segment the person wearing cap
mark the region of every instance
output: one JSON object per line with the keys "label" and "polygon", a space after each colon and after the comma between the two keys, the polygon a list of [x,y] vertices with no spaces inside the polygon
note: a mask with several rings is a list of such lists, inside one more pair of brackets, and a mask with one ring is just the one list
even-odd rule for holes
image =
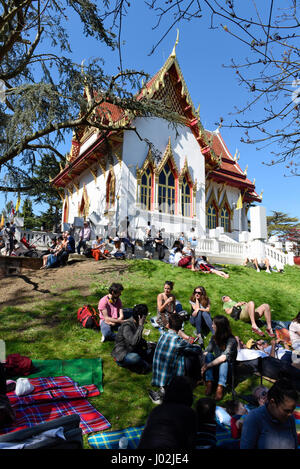
{"label": "person wearing cap", "polygon": [[234,307],[241,307],[241,310],[239,319],[245,322],[251,322],[252,331],[260,336],[265,336],[264,332],[261,331],[257,325],[256,321],[264,316],[267,324],[266,333],[271,337],[275,337],[275,334],[273,332],[271,322],[271,312],[270,305],[265,303],[255,308],[255,304],[253,301],[245,302],[235,302],[227,295],[222,296],[223,308],[225,310],[226,314],[231,315]]}
{"label": "person wearing cap", "polygon": [[81,246],[85,251],[87,243],[90,239],[91,234],[91,230],[87,221],[84,221],[84,225],[80,232],[79,237],[79,242],[77,246],[77,253],[80,254]]}
{"label": "person wearing cap", "polygon": [[111,255],[118,259],[125,259],[126,256],[125,251],[125,246],[123,242],[122,243],[119,237],[114,237],[113,240],[114,246],[112,252],[111,250]]}

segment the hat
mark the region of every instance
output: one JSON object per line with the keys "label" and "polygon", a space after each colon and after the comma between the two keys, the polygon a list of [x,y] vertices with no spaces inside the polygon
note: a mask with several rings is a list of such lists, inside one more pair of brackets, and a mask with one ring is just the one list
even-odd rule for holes
{"label": "hat", "polygon": [[115,237],[113,240],[114,242],[119,241],[119,237]]}
{"label": "hat", "polygon": [[252,338],[248,340],[246,344],[246,348],[251,349],[255,343],[254,338],[253,340]]}

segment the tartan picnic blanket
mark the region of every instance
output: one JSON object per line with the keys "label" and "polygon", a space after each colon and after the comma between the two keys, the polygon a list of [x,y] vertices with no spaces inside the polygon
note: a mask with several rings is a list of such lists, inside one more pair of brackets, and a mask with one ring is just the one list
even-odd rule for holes
{"label": "tartan picnic blanket", "polygon": [[0,435],[34,426],[66,415],[77,414],[80,416],[80,424],[83,434],[104,430],[111,426],[107,419],[88,402],[86,398],[100,395],[99,391],[95,385],[78,386],[72,379],[66,376],[61,377],[39,378],[29,378],[30,383],[34,386],[33,392],[25,396],[17,396],[14,391],[7,393],[7,396],[16,414],[16,421],[9,427],[4,427],[0,429]]}
{"label": "tartan picnic blanket", "polygon": [[[127,449],[137,449],[139,442],[144,426],[140,426],[136,427],[129,427],[121,430],[111,431],[107,431],[91,435],[88,438],[88,442],[92,449],[107,449],[114,450],[119,449],[119,440],[123,437],[128,437],[128,445]],[[232,438],[231,433],[230,427],[224,426],[220,424],[217,424],[216,434],[217,440],[217,446],[222,447],[225,443],[230,449],[230,445],[234,449],[238,448],[239,444],[237,440]]]}

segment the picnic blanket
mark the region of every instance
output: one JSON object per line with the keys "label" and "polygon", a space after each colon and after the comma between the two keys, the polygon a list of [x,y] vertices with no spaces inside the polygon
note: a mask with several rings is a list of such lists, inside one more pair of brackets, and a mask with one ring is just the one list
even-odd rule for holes
{"label": "picnic blanket", "polygon": [[32,360],[34,367],[37,369],[36,372],[31,374],[29,378],[40,377],[49,377],[68,376],[81,386],[91,384],[95,384],[100,391],[103,392],[102,373],[102,358],[95,358],[91,359],[87,359],[55,360]]}
{"label": "picnic blanket", "polygon": [[[128,445],[127,449],[137,449],[139,442],[144,426],[139,426],[135,427],[129,427],[121,430],[111,431],[107,431],[91,435],[88,438],[88,442],[92,449],[108,449],[112,450],[119,449],[119,440],[123,437],[128,437]],[[217,446],[221,448],[223,447],[229,449],[239,449],[239,440],[233,439],[231,435],[230,427],[224,426],[220,424],[217,424],[216,432],[217,442]]]}
{"label": "picnic blanket", "polygon": [[44,377],[29,378],[30,383],[34,386],[33,392],[25,396],[18,397],[14,391],[7,393],[10,402],[16,413],[16,420],[12,426],[0,428],[0,435],[34,426],[66,415],[77,414],[80,416],[80,424],[83,434],[104,430],[111,426],[107,419],[88,402],[87,398],[100,395],[100,392],[95,385],[80,386],[68,376],[63,376],[59,377]]}

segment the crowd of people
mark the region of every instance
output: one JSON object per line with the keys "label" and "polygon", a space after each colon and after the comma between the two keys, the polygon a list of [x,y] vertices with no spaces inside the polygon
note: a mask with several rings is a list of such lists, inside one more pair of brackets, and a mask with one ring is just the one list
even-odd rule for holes
{"label": "crowd of people", "polygon": [[[293,367],[292,353],[300,351],[300,312],[290,323],[292,346],[281,346],[271,327],[271,313],[269,305],[265,304],[255,307],[254,302],[241,302],[240,306],[250,305],[244,308],[245,314],[240,316],[240,320],[249,322],[252,326],[252,331],[260,337],[256,340],[250,338],[245,344],[233,334],[229,320],[234,306],[229,296],[223,296],[220,300],[226,314],[211,315],[211,302],[204,287],[200,286],[195,287],[189,301],[190,306],[189,323],[196,328],[195,337],[185,334],[183,316],[173,290],[174,282],[166,281],[162,292],[157,295],[157,316],[151,319],[152,324],[158,326],[160,334],[157,342],[147,342],[143,336],[144,327],[149,313],[147,304],[138,304],[133,307],[129,317],[125,317],[121,297],[123,290],[122,284],[114,283],[109,287],[108,294],[100,299],[98,306],[102,336],[101,342],[112,341],[113,346],[111,354],[117,365],[137,373],[152,373],[151,383],[153,388],[148,390],[149,397],[156,406],[149,415],[141,437],[139,448],[216,448],[216,405],[231,387],[230,381],[235,363],[257,357],[257,353],[279,360],[285,360]],[[232,435],[239,440],[230,448],[297,448],[298,444],[293,413],[298,401],[298,394],[292,383],[283,378],[278,380],[270,389],[264,387],[256,399],[254,408],[247,410],[244,404],[236,400],[228,401],[226,409],[231,418]],[[266,319],[266,332],[253,326],[252,310]],[[198,400],[193,408],[193,390],[200,385],[204,385],[205,397]],[[272,338],[270,344],[260,336],[266,335]],[[209,340],[205,349],[203,339],[208,336]]]}

